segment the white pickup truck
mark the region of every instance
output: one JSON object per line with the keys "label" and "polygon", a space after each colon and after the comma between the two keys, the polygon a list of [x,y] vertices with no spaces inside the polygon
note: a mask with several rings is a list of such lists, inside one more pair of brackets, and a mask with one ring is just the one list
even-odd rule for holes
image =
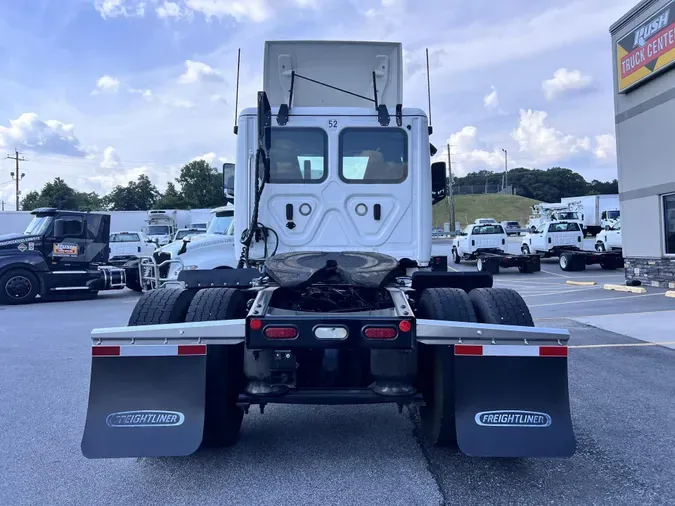
{"label": "white pickup truck", "polygon": [[506,234],[502,226],[496,222],[488,224],[473,224],[469,225],[453,240],[452,253],[454,263],[458,264],[463,260],[476,260],[480,252],[504,252],[506,248]]}
{"label": "white pickup truck", "polygon": [[136,231],[124,231],[111,233],[109,239],[110,254],[109,259],[111,265],[121,265],[131,260],[150,255],[157,249],[157,244],[144,233]]}
{"label": "white pickup truck", "polygon": [[523,254],[537,254],[545,258],[560,256],[561,252],[567,250],[581,250],[583,245],[583,231],[577,222],[557,221],[548,221],[539,225],[534,232],[528,232],[523,238],[521,245],[521,250]]}
{"label": "white pickup truck", "polygon": [[595,247],[596,251],[601,252],[616,250],[622,250],[622,246],[621,227],[620,220],[617,220],[614,225],[598,233],[596,237],[596,243]]}

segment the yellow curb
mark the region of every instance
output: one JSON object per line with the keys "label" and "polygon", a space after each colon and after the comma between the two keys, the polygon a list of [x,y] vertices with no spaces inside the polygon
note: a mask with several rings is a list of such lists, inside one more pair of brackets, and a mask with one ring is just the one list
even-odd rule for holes
{"label": "yellow curb", "polygon": [[666,291],[665,294],[666,298],[667,297],[675,298],[675,291]]}
{"label": "yellow curb", "polygon": [[579,281],[567,280],[566,283],[571,285],[582,286],[593,286],[597,285],[597,282],[593,281]]}
{"label": "yellow curb", "polygon": [[605,290],[610,290],[640,294],[647,293],[647,290],[643,287],[636,287],[623,285],[605,284],[604,287]]}

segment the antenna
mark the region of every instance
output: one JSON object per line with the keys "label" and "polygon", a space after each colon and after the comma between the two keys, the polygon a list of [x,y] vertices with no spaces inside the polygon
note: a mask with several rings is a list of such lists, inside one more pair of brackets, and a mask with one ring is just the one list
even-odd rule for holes
{"label": "antenna", "polygon": [[426,52],[426,63],[427,77],[428,99],[429,123],[428,132],[430,136],[433,132],[432,120],[431,113],[431,103],[430,80],[429,57],[429,52],[427,47]]}
{"label": "antenna", "polygon": [[236,84],[235,101],[234,116],[235,114],[234,121],[234,126],[233,130],[235,135],[239,134],[238,133],[238,105],[239,87],[240,65],[240,55],[241,51],[239,47],[238,51],[237,64]]}

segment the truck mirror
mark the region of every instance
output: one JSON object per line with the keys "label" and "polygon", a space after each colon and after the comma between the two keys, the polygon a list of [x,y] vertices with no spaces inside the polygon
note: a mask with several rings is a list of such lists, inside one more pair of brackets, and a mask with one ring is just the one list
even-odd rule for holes
{"label": "truck mirror", "polygon": [[258,135],[259,147],[262,148],[266,156],[268,156],[271,145],[271,107],[266,92],[258,92],[257,120],[258,118]]}
{"label": "truck mirror", "polygon": [[63,219],[56,219],[54,222],[54,236],[58,238],[64,236],[65,224]]}
{"label": "truck mirror", "polygon": [[446,185],[447,181],[446,170],[446,166],[445,162],[436,162],[431,165],[432,201],[432,205],[445,199],[446,197]]}
{"label": "truck mirror", "polygon": [[235,167],[235,163],[223,163],[223,173],[224,191],[228,194],[234,194],[234,189],[235,173],[234,175]]}

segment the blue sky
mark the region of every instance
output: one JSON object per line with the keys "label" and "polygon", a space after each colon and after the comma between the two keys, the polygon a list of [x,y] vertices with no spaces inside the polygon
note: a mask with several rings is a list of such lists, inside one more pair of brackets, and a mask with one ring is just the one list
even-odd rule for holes
{"label": "blue sky", "polygon": [[404,104],[426,109],[424,48],[429,48],[431,59],[434,134],[432,140],[439,147],[450,141],[454,169],[460,174],[483,168],[503,168],[502,147],[509,151],[509,166],[548,167],[556,165],[568,166],[590,179],[616,178],[610,25],[633,6],[637,0],[463,0],[24,0],[0,3],[0,182],[0,200],[13,201],[13,186],[5,184],[13,167],[3,156],[17,149],[25,156],[23,190],[32,191],[58,175],[80,190],[103,193],[146,172],[162,191],[184,163],[201,156],[219,167],[223,161],[234,161],[233,106],[237,47],[242,49],[241,106],[255,106],[255,94],[262,84],[263,41],[285,39],[384,40],[403,42],[405,63]]}

